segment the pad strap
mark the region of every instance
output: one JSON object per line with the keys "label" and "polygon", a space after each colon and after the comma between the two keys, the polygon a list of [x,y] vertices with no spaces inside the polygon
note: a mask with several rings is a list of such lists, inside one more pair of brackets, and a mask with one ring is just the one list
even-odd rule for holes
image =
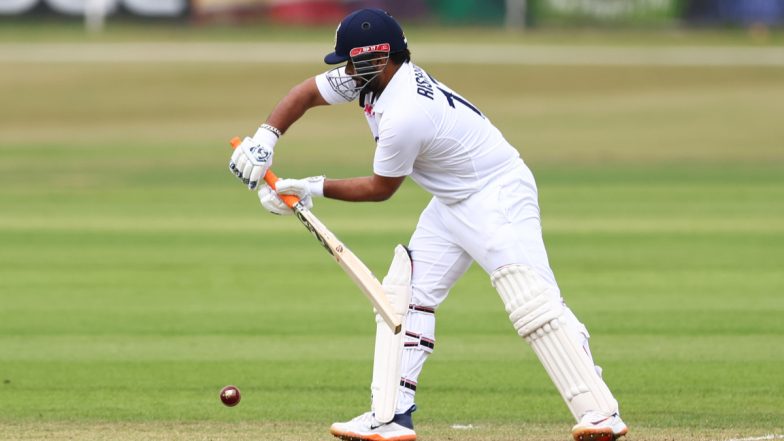
{"label": "pad strap", "polygon": [[416,348],[420,348],[428,353],[432,353],[434,349],[435,344],[435,340],[424,337],[420,334],[415,333],[410,331],[406,331],[405,334],[409,340],[404,342],[404,348],[412,349]]}
{"label": "pad strap", "polygon": [[432,314],[434,315],[435,313],[435,308],[418,305],[410,304],[408,307],[409,310],[414,311]]}
{"label": "pad strap", "polygon": [[414,381],[405,378],[401,378],[400,382],[400,386],[409,389],[413,391],[416,391],[417,387],[417,383]]}

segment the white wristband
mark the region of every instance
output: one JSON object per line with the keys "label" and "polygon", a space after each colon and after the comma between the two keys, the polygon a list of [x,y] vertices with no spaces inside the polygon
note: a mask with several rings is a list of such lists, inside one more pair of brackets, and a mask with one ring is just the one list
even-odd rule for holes
{"label": "white wristband", "polygon": [[282,132],[277,128],[269,124],[265,123],[260,126],[260,128],[266,129],[272,132],[279,138],[282,136]]}
{"label": "white wristband", "polygon": [[273,149],[278,140],[278,136],[271,131],[260,126],[252,138],[255,143]]}
{"label": "white wristband", "polygon": [[324,186],[325,176],[316,176],[307,178],[308,185],[310,193],[312,197],[323,197],[324,193]]}

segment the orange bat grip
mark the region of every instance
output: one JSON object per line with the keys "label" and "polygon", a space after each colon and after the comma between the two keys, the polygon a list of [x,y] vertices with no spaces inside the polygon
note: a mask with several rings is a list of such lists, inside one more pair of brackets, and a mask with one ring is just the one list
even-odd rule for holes
{"label": "orange bat grip", "polygon": [[[263,179],[273,190],[276,188],[275,183],[279,179],[271,169],[268,169],[265,174]],[[292,208],[301,200],[297,196],[293,195],[278,195],[285,204]],[[230,140],[231,148],[235,148],[240,145],[241,141],[240,137],[235,137]]]}

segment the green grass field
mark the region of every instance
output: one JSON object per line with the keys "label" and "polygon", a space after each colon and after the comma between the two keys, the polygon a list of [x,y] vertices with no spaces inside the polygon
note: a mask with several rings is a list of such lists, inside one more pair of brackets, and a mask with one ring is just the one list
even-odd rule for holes
{"label": "green grass field", "polygon": [[[0,64],[0,365],[0,440],[121,440],[328,440],[330,422],[352,417],[368,408],[374,324],[369,304],[295,219],[269,216],[227,171],[229,137],[250,133],[295,81],[324,69],[317,59],[312,64],[227,66],[215,64]],[[784,68],[750,67],[473,66],[438,64],[429,71],[477,104],[520,150],[538,178],[546,244],[565,298],[592,333],[592,349],[630,427],[629,440],[683,440],[778,439],[784,436],[784,182]],[[566,440],[573,420],[530,349],[516,336],[486,275],[475,266],[457,285],[438,313],[438,346],[422,374],[415,421],[422,440]],[[280,142],[274,165],[280,176],[369,174],[373,145],[360,110],[353,105],[315,109]],[[377,274],[384,274],[396,242],[406,243],[428,196],[408,182],[392,200],[381,204],[351,204],[319,200],[314,210]],[[243,390],[243,402],[234,409],[221,406],[217,392],[228,383]]]}

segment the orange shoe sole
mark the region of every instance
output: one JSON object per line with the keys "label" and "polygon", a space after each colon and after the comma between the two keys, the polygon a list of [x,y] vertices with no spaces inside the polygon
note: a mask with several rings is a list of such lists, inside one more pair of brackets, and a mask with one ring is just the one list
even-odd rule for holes
{"label": "orange shoe sole", "polygon": [[615,434],[610,428],[594,429],[587,428],[573,432],[574,441],[614,441],[623,436],[625,436],[628,430],[626,429],[619,433]]}
{"label": "orange shoe sole", "polygon": [[347,441],[416,441],[416,435],[405,435],[396,437],[386,438],[381,436],[377,434],[369,435],[360,435],[355,433],[349,432],[342,432],[330,430],[331,434],[336,437],[342,440]]}

